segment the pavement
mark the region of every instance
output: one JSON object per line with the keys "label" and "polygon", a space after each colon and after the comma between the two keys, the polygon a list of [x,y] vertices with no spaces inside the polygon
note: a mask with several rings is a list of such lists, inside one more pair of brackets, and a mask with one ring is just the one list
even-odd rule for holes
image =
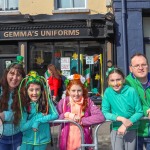
{"label": "pavement", "polygon": [[[107,123],[102,124],[98,131],[98,149],[101,150],[111,150],[110,135],[110,122],[105,122]],[[52,147],[49,143],[46,150],[59,150],[57,144],[58,146],[58,140],[59,126],[53,126],[55,127],[51,127],[51,131],[53,136],[53,145]],[[92,129],[95,130],[95,127]]]}

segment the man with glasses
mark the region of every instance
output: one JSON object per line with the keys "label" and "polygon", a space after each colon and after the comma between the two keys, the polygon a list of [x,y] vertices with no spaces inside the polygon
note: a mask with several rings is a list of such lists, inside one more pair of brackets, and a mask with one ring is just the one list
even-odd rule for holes
{"label": "man with glasses", "polygon": [[[150,73],[148,73],[149,68],[148,61],[145,55],[138,53],[131,57],[129,69],[130,69],[130,73],[126,78],[126,83],[131,86],[135,88],[138,93],[143,107],[144,115],[144,116],[149,118],[150,119]],[[142,120],[141,119],[138,131],[137,149],[138,150],[143,150],[143,146],[145,146],[146,150],[150,150],[150,120]]]}

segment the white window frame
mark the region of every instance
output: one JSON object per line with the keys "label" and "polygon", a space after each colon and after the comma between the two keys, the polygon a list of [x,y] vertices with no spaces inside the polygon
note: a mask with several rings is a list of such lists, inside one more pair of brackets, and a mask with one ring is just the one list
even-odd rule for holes
{"label": "white window frame", "polygon": [[55,6],[56,10],[64,10],[77,9],[86,9],[87,7],[87,0],[85,0],[85,7],[78,7],[66,8],[58,8],[58,3],[56,2],[61,1],[62,0],[58,0],[54,1],[57,3],[55,3],[56,8]]}
{"label": "white window frame", "polygon": [[[20,10],[19,9],[19,4],[19,0],[18,1],[18,6],[14,8],[18,8],[18,9],[9,9],[14,7],[11,7],[9,8],[10,1],[12,4],[13,2],[12,1],[14,0],[0,0],[1,4],[2,3],[0,7],[0,12],[12,12]],[[2,8],[2,9],[1,10],[1,8]]]}

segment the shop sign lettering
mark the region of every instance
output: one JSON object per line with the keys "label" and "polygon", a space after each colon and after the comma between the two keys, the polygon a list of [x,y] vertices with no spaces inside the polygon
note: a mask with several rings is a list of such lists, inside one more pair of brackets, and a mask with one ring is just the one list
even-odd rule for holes
{"label": "shop sign lettering", "polygon": [[79,36],[80,34],[80,30],[39,30],[41,31],[35,30],[37,31],[7,31],[3,33],[3,37],[6,38],[16,38],[20,37],[18,38],[22,37],[20,38],[25,37],[39,37],[37,36],[42,37],[47,37],[62,36]]}

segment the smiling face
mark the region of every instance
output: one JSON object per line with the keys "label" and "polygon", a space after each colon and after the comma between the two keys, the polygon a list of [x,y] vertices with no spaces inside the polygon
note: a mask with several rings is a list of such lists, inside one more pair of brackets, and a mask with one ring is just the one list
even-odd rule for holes
{"label": "smiling face", "polygon": [[77,84],[75,84],[71,86],[69,91],[68,92],[73,101],[75,101],[75,102],[80,100],[81,99],[83,95],[83,91],[81,86]]}
{"label": "smiling face", "polygon": [[109,76],[108,81],[109,87],[110,85],[113,89],[114,90],[117,92],[121,92],[120,91],[123,85],[124,81],[123,77],[121,77],[123,76],[115,72],[113,74],[112,72]]}
{"label": "smiling face", "polygon": [[33,83],[32,83],[30,84],[29,85],[29,86],[27,90],[28,94],[29,97],[32,102],[34,102],[38,101],[39,97],[40,99],[41,93],[41,86],[37,84]]}
{"label": "smiling face", "polygon": [[130,72],[132,72],[134,76],[140,80],[141,82],[145,82],[147,79],[148,69],[148,65],[147,61],[144,56],[136,56],[132,58],[130,68]]}
{"label": "smiling face", "polygon": [[17,69],[13,68],[11,68],[7,74],[7,80],[9,87],[10,90],[12,90],[16,88],[20,83],[22,79],[22,75],[19,73]]}

